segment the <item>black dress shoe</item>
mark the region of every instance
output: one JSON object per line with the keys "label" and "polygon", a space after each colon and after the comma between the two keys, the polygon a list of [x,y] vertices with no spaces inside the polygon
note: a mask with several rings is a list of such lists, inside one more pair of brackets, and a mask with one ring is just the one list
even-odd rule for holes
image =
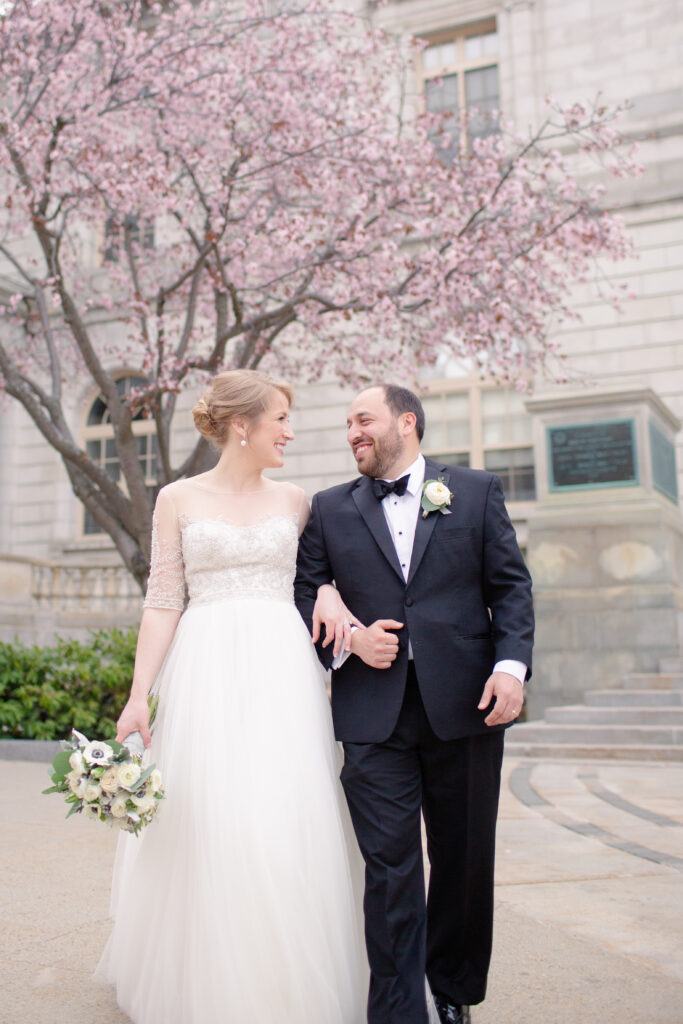
{"label": "black dress shoe", "polygon": [[434,995],[434,1001],[441,1023],[442,1024],[471,1024],[471,1017],[469,1007],[464,1005],[460,1006],[451,1003],[442,997]]}

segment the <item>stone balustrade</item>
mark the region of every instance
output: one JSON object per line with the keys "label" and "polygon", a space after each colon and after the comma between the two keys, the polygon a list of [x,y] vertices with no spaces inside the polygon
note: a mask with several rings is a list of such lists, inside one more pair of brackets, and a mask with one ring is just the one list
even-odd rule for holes
{"label": "stone balustrade", "polygon": [[138,622],[141,612],[142,596],[138,586],[123,565],[62,564],[12,556],[0,556],[0,640],[11,640],[17,637],[26,643],[51,643],[56,634],[81,638],[92,630],[114,626],[125,628]]}
{"label": "stone balustrade", "polygon": [[140,589],[124,566],[59,565],[40,563],[31,563],[31,603],[33,607],[57,610],[69,610],[82,609],[109,612],[114,608],[139,612],[141,599]]}

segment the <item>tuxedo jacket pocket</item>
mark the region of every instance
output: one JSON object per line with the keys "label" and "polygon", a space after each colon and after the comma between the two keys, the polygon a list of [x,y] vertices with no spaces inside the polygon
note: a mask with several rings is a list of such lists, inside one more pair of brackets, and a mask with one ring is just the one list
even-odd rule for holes
{"label": "tuxedo jacket pocket", "polygon": [[433,535],[448,542],[469,541],[474,541],[476,537],[477,532],[474,527],[466,527],[451,525],[448,521],[449,517],[441,517],[445,520],[440,524],[440,529]]}

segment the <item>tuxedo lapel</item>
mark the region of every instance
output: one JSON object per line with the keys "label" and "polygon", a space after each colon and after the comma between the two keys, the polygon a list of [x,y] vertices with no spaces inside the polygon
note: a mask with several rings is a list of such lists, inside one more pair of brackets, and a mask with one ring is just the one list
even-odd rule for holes
{"label": "tuxedo lapel", "polygon": [[380,549],[391,566],[404,583],[402,571],[381,504],[374,495],[370,478],[364,476],[353,491],[352,495],[356,505],[369,530]]}
{"label": "tuxedo lapel", "polygon": [[[425,519],[420,506],[416,527],[408,579],[407,584],[411,583],[424,555],[437,521],[443,513],[439,511],[430,512]],[[425,480],[442,478],[445,485],[449,485],[449,473],[446,467],[425,459]]]}

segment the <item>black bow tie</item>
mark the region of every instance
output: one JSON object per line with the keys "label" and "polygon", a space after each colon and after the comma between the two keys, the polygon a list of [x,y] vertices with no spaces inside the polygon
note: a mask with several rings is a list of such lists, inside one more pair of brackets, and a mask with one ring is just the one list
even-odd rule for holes
{"label": "black bow tie", "polygon": [[394,481],[389,481],[378,479],[372,479],[373,490],[377,500],[381,501],[389,494],[394,493],[400,496],[405,494],[410,477],[410,473]]}

